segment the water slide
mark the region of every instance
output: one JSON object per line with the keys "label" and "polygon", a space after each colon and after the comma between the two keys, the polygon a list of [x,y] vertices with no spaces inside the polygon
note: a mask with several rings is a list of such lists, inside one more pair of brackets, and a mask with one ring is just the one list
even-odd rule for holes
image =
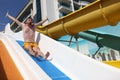
{"label": "water slide", "polygon": [[88,30],[94,28],[101,27],[107,25],[116,25],[120,20],[120,0],[96,0],[96,1],[72,13],[67,15],[67,16],[60,18],[60,19],[53,22],[43,27],[39,27],[37,30],[42,33],[54,39],[58,39],[60,37],[68,34],[73,35],[79,32]]}
{"label": "water slide", "polygon": [[[82,9],[59,20],[47,25],[43,28],[38,30],[44,34],[40,34],[36,32],[36,39],[39,44],[40,48],[41,46],[41,51],[45,53],[48,51],[51,53],[50,58],[54,58],[50,61],[47,61],[39,60],[33,57],[29,56],[29,55],[22,47],[23,42],[22,35],[22,31],[17,33],[13,33],[10,29],[10,25],[9,24],[6,26],[5,33],[0,33],[0,41],[1,39],[0,45],[4,47],[5,49],[0,51],[6,51],[7,52],[5,56],[9,55],[8,56],[7,59],[3,56],[2,52],[0,54],[0,60],[4,70],[3,72],[6,74],[6,78],[13,79],[11,76],[11,69],[13,69],[14,68],[16,79],[33,80],[119,80],[120,76],[120,69],[117,68],[95,60],[76,51],[64,45],[63,45],[53,39],[56,39],[63,35],[68,34],[75,34],[78,32],[108,24],[108,23],[112,25],[118,22],[120,19],[119,13],[120,13],[119,5],[120,0],[99,0]],[[4,64],[6,63],[7,65],[7,61],[11,61],[10,65],[11,64],[14,65],[13,68],[9,68],[9,66]],[[78,17],[78,13],[80,13],[80,17]],[[79,28],[80,23],[82,27]],[[91,14],[86,14],[89,12]],[[93,24],[94,21],[98,21],[94,23]],[[47,35],[51,37],[44,36]],[[60,27],[58,29],[57,25],[58,26]],[[73,29],[72,25],[73,26],[75,27]],[[114,9],[114,10],[111,9],[115,8]],[[56,24],[59,23],[61,24]]]}
{"label": "water slide", "polygon": [[[3,64],[3,68],[6,75],[7,74],[6,78],[14,80],[14,78],[18,79],[31,80],[119,80],[120,76],[120,69],[106,64],[95,60],[78,52],[77,51],[66,46],[58,42],[53,39],[48,37],[43,34],[40,34],[36,32],[36,39],[39,44],[40,48],[41,46],[41,51],[45,53],[48,51],[51,53],[50,58],[54,58],[53,59],[49,61],[39,60],[35,58],[30,56],[22,47],[21,45],[23,42],[22,35],[22,31],[21,31],[17,33],[13,33],[10,29],[10,24],[7,24],[5,31],[5,33],[0,33],[0,38],[1,42],[0,45],[3,44],[6,49],[7,53],[8,52],[6,56],[9,55],[9,57],[4,57],[3,52],[0,53],[1,57],[1,64]],[[14,66],[15,67],[11,68],[8,65],[13,65],[12,63],[14,63]],[[12,76],[16,76],[14,77],[10,77],[13,75],[9,75],[14,72],[13,71],[16,73]],[[17,70],[14,70],[15,68]],[[8,64],[7,62],[8,59]],[[7,64],[6,66],[5,63]],[[4,49],[3,51],[5,51]],[[11,70],[12,68],[13,70]],[[10,62],[11,61],[11,64]]]}

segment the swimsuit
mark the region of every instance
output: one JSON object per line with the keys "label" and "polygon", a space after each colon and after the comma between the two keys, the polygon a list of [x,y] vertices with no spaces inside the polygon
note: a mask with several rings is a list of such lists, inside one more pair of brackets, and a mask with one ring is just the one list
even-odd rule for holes
{"label": "swimsuit", "polygon": [[23,47],[26,48],[28,46],[33,47],[37,47],[39,45],[37,43],[33,42],[24,42],[24,43]]}

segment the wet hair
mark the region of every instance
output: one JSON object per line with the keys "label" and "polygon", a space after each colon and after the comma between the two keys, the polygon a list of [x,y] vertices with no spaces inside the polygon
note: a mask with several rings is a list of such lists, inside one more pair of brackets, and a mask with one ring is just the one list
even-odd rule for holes
{"label": "wet hair", "polygon": [[31,15],[30,17],[26,18],[28,19],[32,19]]}
{"label": "wet hair", "polygon": [[29,17],[25,20],[25,24],[27,20],[30,19],[31,19],[33,23],[33,20],[31,16]]}

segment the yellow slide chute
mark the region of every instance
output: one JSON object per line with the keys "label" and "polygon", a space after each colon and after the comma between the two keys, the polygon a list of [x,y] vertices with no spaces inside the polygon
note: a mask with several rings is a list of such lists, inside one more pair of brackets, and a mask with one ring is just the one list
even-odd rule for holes
{"label": "yellow slide chute", "polygon": [[56,39],[67,34],[69,34],[73,35],[81,31],[85,31],[89,29],[96,28],[101,26],[110,25],[116,25],[120,20],[120,0],[98,0],[94,2],[85,7],[78,10],[64,17],[60,18],[60,19],[53,22],[41,28],[42,27],[38,27],[37,30],[37,31],[42,33],[54,39]]}

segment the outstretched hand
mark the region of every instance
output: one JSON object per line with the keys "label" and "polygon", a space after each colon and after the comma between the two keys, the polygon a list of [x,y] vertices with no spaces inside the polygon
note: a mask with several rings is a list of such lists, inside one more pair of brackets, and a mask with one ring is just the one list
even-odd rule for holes
{"label": "outstretched hand", "polygon": [[48,20],[49,21],[48,17],[46,15],[46,20]]}
{"label": "outstretched hand", "polygon": [[6,16],[7,18],[9,14],[9,13],[7,11]]}

